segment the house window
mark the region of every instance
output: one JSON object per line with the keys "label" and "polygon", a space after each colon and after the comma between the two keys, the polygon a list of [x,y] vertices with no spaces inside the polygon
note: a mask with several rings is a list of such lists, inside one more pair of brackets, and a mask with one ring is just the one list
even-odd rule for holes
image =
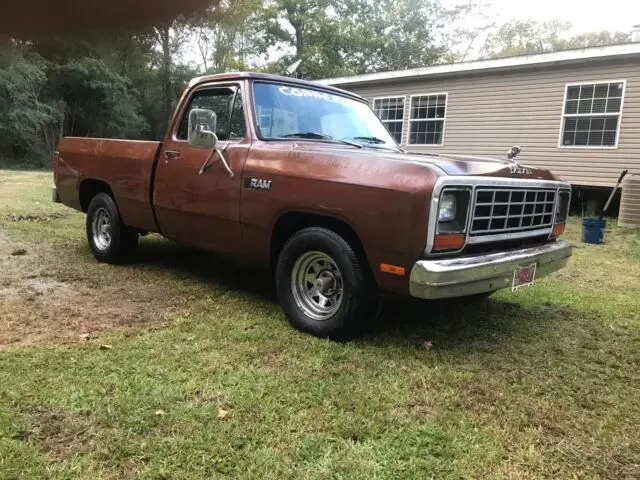
{"label": "house window", "polygon": [[398,144],[402,144],[404,117],[405,97],[388,97],[374,99],[373,107],[374,111]]}
{"label": "house window", "polygon": [[258,122],[261,132],[270,132],[272,124],[273,109],[262,108],[262,106],[258,105]]}
{"label": "house window", "polygon": [[414,145],[443,145],[445,120],[447,104],[447,93],[440,93],[436,94],[431,94],[415,96],[411,96],[411,108],[409,136],[409,144]]}
{"label": "house window", "polygon": [[562,129],[559,147],[608,148],[617,148],[625,86],[625,81],[607,81],[601,82],[574,84],[570,84],[566,86]]}

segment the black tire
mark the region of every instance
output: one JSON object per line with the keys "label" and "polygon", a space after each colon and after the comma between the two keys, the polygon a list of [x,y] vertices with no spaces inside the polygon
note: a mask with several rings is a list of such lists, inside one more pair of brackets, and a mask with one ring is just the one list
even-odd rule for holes
{"label": "black tire", "polygon": [[[138,232],[123,223],[116,204],[111,196],[105,193],[98,193],[91,201],[87,210],[86,225],[87,240],[94,257],[100,262],[112,264],[119,264],[131,261],[133,257],[138,244]],[[95,235],[101,219],[108,218],[108,242],[105,236]]]}
{"label": "black tire", "polygon": [[[318,227],[311,227],[298,232],[286,243],[280,253],[276,268],[276,283],[279,302],[286,316],[295,328],[318,337],[336,340],[348,340],[359,333],[378,301],[378,290],[369,273],[367,264],[344,238],[330,230]],[[293,282],[294,270],[304,258],[319,253],[326,255],[337,269],[337,280],[330,280],[334,283],[338,282],[342,286],[340,300],[335,302],[335,310],[329,317],[321,319],[315,318],[308,313],[310,309],[300,305],[305,303],[295,286],[301,283]],[[301,282],[310,286],[310,280]]]}

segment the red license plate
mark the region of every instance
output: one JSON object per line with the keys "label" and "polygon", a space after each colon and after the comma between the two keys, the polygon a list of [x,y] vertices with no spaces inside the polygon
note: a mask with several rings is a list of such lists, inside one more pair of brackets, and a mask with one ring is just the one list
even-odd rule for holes
{"label": "red license plate", "polygon": [[519,266],[515,268],[513,278],[512,287],[512,291],[513,291],[533,285],[534,284],[537,265],[536,263],[526,266]]}

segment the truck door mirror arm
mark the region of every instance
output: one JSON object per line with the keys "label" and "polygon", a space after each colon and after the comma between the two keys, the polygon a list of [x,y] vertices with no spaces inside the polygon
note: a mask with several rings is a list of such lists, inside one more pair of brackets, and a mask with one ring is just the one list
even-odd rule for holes
{"label": "truck door mirror arm", "polygon": [[[213,148],[210,154],[205,161],[199,171],[198,175],[203,175],[206,170],[208,169],[215,154],[217,153],[220,158],[222,163],[230,177],[232,178],[234,177],[234,173],[231,169],[222,152],[218,148]],[[217,136],[216,141],[217,143]]]}

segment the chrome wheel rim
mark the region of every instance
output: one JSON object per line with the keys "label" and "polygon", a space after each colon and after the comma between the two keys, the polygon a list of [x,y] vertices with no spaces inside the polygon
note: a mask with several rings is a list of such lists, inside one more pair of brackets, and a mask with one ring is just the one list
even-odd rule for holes
{"label": "chrome wheel rim", "polygon": [[308,316],[314,320],[323,321],[327,320],[334,316],[341,307],[344,291],[342,275],[333,259],[322,252],[312,251],[304,254],[298,258],[293,267],[291,278],[291,286],[294,298],[298,307]]}
{"label": "chrome wheel rim", "polygon": [[100,250],[105,250],[109,248],[112,240],[112,223],[111,218],[107,210],[103,208],[98,208],[94,213],[92,223],[93,244]]}

